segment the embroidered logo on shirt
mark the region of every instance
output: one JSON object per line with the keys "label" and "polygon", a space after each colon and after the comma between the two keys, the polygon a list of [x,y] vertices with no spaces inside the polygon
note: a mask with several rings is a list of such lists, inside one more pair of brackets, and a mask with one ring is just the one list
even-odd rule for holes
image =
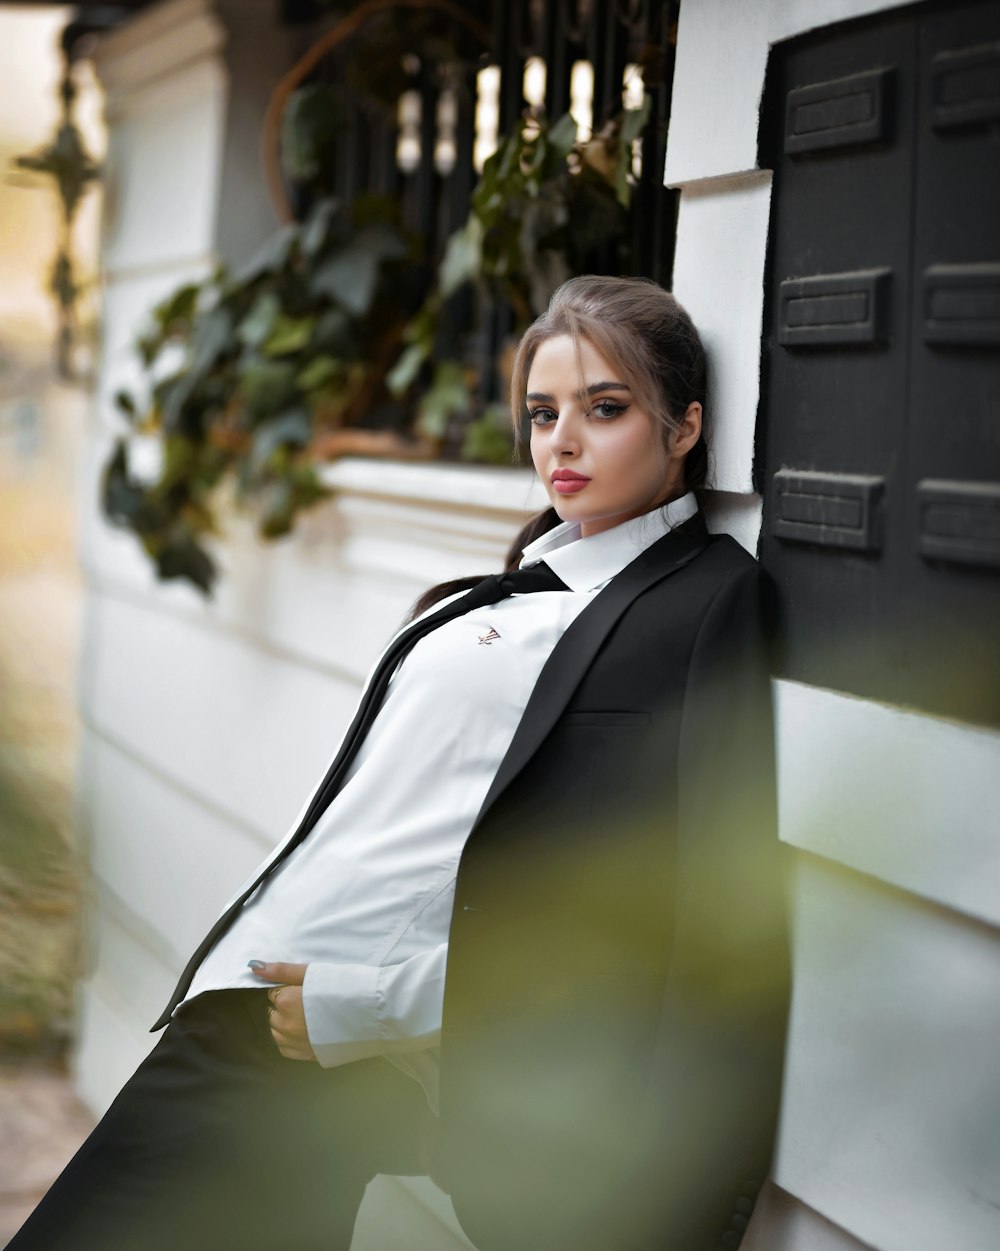
{"label": "embroidered logo on shirt", "polygon": [[489,631],[479,636],[478,642],[482,645],[483,644],[489,645],[495,640],[501,637],[496,630],[491,628]]}

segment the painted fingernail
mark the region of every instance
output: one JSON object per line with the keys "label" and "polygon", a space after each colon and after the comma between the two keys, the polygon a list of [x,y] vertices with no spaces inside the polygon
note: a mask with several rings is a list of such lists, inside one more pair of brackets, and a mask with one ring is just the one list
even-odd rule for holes
{"label": "painted fingernail", "polygon": [[248,967],[254,970],[258,970],[266,967],[266,962],[260,960],[252,959],[248,961]]}

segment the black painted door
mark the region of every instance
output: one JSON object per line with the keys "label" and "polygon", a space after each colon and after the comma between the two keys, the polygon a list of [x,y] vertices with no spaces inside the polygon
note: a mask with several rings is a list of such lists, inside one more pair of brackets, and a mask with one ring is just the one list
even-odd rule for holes
{"label": "black painted door", "polygon": [[974,721],[1000,725],[1000,4],[979,3],[916,6],[779,45],[772,54],[762,119],[761,164],[775,169],[767,300],[762,444],[765,505],[762,559],[778,583],[783,627],[780,673],[790,678]]}

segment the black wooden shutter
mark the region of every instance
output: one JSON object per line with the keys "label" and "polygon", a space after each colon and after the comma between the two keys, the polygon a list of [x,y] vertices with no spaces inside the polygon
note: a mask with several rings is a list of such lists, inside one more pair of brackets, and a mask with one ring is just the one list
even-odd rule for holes
{"label": "black wooden shutter", "polygon": [[778,47],[771,58],[762,124],[762,164],[775,168],[767,305],[763,429],[765,512],[761,557],[779,584],[783,623],[782,674],[790,678],[976,721],[1000,725],[1000,7],[993,3],[917,5],[871,21],[851,23]]}

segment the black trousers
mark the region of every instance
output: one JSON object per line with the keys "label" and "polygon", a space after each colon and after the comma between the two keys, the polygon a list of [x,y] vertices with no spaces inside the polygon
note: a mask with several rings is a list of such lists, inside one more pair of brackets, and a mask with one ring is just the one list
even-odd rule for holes
{"label": "black trousers", "polygon": [[434,1122],[421,1087],[380,1058],[329,1069],[281,1057],[267,1028],[265,990],[214,991],[182,1007],[157,1044],[8,1247],[8,1251],[310,1251],[348,1251],[358,1208],[367,1183],[377,1173],[420,1174],[420,1143]]}

